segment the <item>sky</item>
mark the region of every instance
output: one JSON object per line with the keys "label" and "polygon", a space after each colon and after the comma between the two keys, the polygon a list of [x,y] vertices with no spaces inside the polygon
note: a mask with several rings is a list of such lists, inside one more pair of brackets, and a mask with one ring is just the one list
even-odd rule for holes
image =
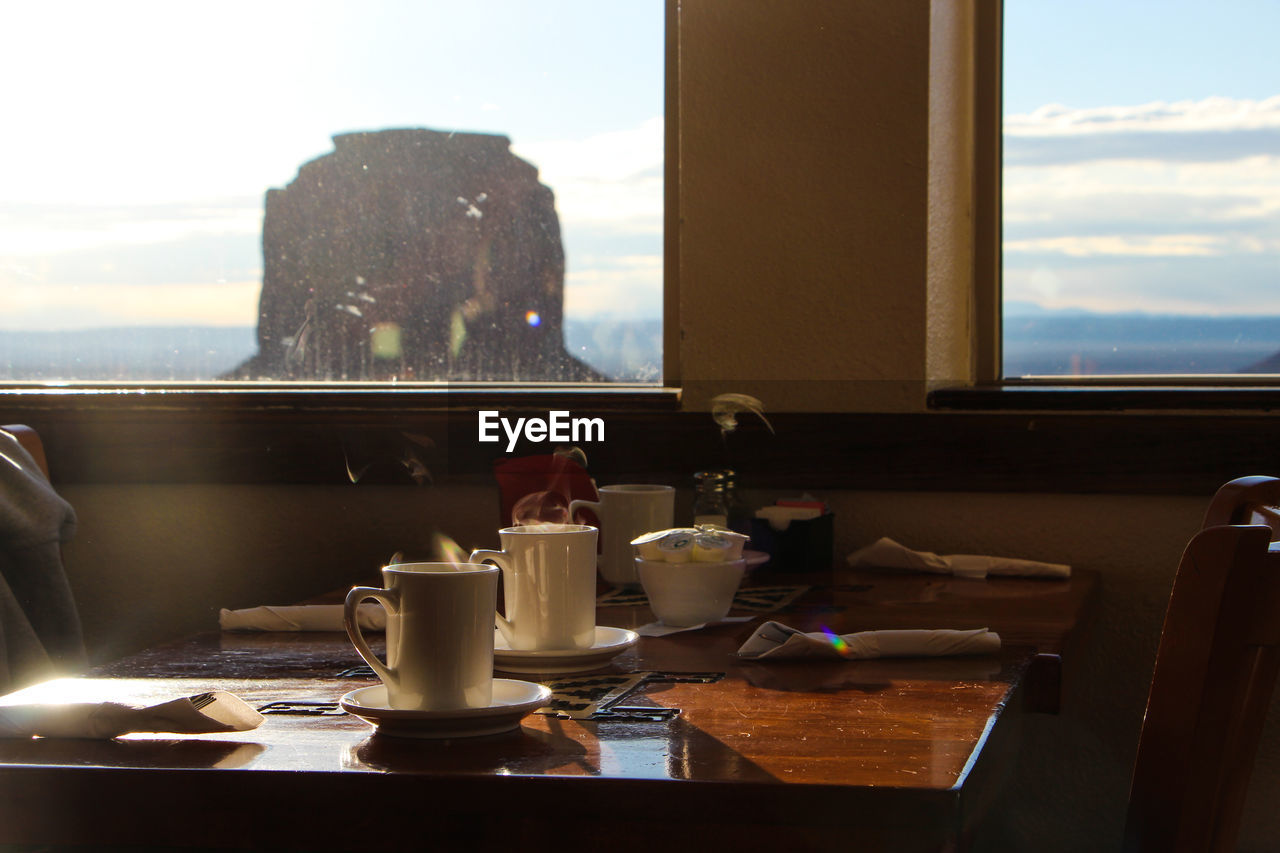
{"label": "sky", "polygon": [[[6,131],[0,138],[0,329],[47,329],[144,324],[254,325],[262,271],[260,236],[264,192],[287,184],[304,162],[329,152],[334,133],[397,126],[504,133],[555,192],[567,255],[566,316],[661,316],[663,3],[659,0],[358,0],[227,0],[216,5],[132,0],[0,0],[0,70]],[[1206,314],[1280,312],[1280,78],[1272,43],[1280,27],[1280,1],[1007,0],[1005,9],[1004,292],[1007,306]]]}
{"label": "sky", "polygon": [[334,133],[404,127],[501,133],[512,139],[512,152],[536,165],[556,196],[567,259],[566,314],[581,317],[613,313],[660,318],[662,278],[663,2],[602,3],[597,0],[470,0],[464,3],[429,0],[250,0],[202,4],[129,1],[0,0],[0,74],[6,131],[0,138],[0,329],[48,329],[141,324],[255,325],[262,272],[260,241],[264,193],[291,182],[301,164],[331,151]]}
{"label": "sky", "polygon": [[1280,30],[1280,4],[1271,0],[1205,2],[1007,0],[1005,7],[1004,106],[1003,287],[1007,310],[1029,307],[1207,315],[1280,314],[1280,64],[1275,60],[1274,37]]}

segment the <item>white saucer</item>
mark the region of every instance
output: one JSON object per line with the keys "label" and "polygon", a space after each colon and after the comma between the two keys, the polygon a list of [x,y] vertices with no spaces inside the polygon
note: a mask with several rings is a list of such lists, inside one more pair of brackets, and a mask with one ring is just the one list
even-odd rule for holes
{"label": "white saucer", "polygon": [[380,684],[351,691],[342,697],[339,704],[343,710],[374,725],[378,733],[389,736],[413,738],[443,738],[468,737],[495,734],[517,729],[522,718],[550,701],[552,691],[544,685],[509,679],[494,678],[492,703],[489,707],[435,711],[420,711],[389,708],[385,684]]}
{"label": "white saucer", "polygon": [[587,649],[553,650],[512,650],[504,637],[495,629],[494,661],[496,670],[522,674],[552,674],[585,672],[600,668],[638,641],[638,636],[634,631],[606,626],[596,626],[593,646]]}
{"label": "white saucer", "polygon": [[742,555],[746,563],[746,570],[748,571],[768,561],[771,556],[767,553],[748,549],[744,549]]}

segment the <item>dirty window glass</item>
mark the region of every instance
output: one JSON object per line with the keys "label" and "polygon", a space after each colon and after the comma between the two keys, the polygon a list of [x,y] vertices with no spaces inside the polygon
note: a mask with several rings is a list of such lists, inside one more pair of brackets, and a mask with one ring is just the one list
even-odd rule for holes
{"label": "dirty window glass", "polygon": [[0,58],[6,131],[0,138],[0,380],[64,381],[485,380],[658,381],[661,370],[664,4],[659,0],[614,3],[522,0],[361,2],[50,2],[0,6],[0,27],[9,37]]}

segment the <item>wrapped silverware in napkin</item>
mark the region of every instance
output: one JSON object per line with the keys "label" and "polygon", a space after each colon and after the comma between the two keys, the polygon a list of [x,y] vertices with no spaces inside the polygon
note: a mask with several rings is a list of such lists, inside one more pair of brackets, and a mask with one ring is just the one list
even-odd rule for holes
{"label": "wrapped silverware in napkin", "polygon": [[[237,610],[221,609],[219,618],[220,628],[225,631],[272,631],[293,632],[316,631],[345,631],[343,617],[344,605],[324,605],[266,606]],[[386,612],[381,605],[372,603],[360,604],[357,610],[357,618],[363,630],[376,631],[386,630]]]}
{"label": "wrapped silverware in napkin", "polygon": [[999,635],[984,628],[971,630],[889,630],[867,631],[839,635],[825,632],[806,633],[774,621],[770,621],[761,625],[738,650],[739,657],[757,659],[831,658],[860,659],[890,657],[925,657],[990,654],[999,651],[1001,644]]}
{"label": "wrapped silverware in napkin", "polygon": [[263,716],[234,694],[217,691],[179,699],[149,707],[137,708],[113,702],[87,703],[0,705],[0,738],[54,737],[108,739],[133,732],[199,734],[248,731],[260,726]]}
{"label": "wrapped silverware in napkin", "polygon": [[911,550],[887,537],[882,538],[848,556],[847,561],[850,566],[860,568],[873,568],[951,574],[960,577],[981,579],[990,576],[1010,576],[1068,578],[1072,568],[1068,565],[992,556],[962,554],[942,556],[929,552]]}

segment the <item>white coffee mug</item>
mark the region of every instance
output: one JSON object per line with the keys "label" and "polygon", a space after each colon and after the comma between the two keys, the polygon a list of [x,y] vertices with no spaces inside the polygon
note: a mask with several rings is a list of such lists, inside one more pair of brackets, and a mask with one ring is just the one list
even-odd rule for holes
{"label": "white coffee mug", "polygon": [[469,555],[472,563],[491,561],[502,569],[506,616],[494,613],[498,629],[512,650],[570,650],[592,648],[595,635],[595,565],[597,529],[586,525],[554,524],[534,524],[509,527],[499,531],[502,550],[476,550]]}
{"label": "white coffee mug", "polygon": [[591,509],[600,520],[602,546],[599,560],[601,576],[608,582],[617,586],[638,586],[639,580],[635,566],[632,539],[644,533],[668,529],[674,527],[674,508],[675,488],[666,485],[623,484],[605,486],[598,489],[600,501],[573,500],[568,511],[573,518],[581,508]]}
{"label": "white coffee mug", "polygon": [[[493,615],[496,605],[498,571],[494,566],[469,563],[400,563],[382,568],[385,588],[355,587],[346,596],[344,615],[345,628],[356,649],[385,685],[391,709],[432,711],[488,707],[492,702],[493,660]],[[387,611],[385,664],[373,653],[363,635],[356,618],[358,604],[367,599],[379,601]]]}

